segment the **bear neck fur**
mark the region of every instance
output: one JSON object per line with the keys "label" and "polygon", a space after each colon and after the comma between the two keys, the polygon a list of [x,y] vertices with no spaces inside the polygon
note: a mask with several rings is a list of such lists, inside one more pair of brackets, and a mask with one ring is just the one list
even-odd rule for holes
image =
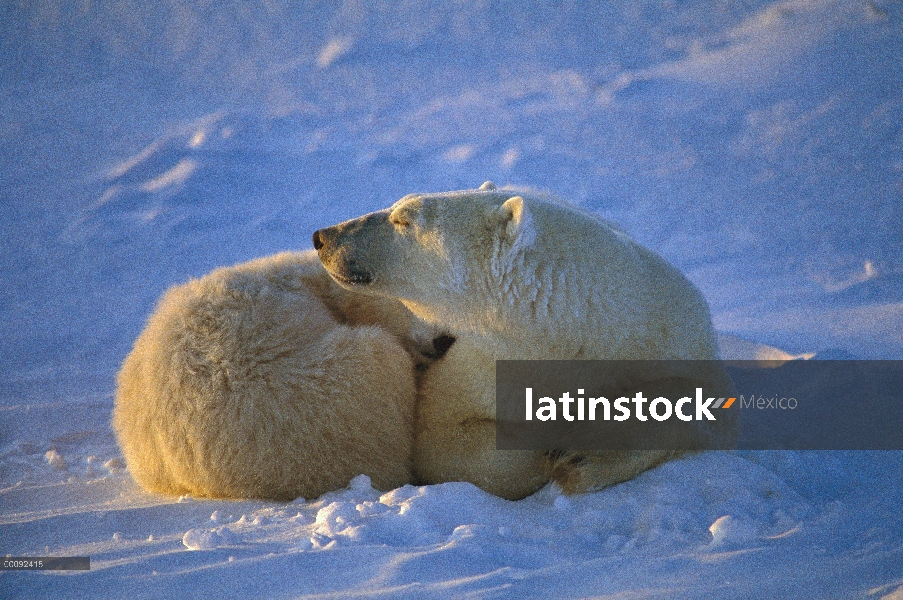
{"label": "bear neck fur", "polygon": [[[680,272],[595,216],[543,199],[528,197],[517,227],[507,226],[507,235],[498,236],[481,264],[471,265],[461,283],[464,293],[455,295],[455,303],[403,301],[414,314],[451,332],[455,336],[482,337],[487,352],[495,357],[531,359],[612,358],[713,358],[715,334],[699,336],[698,331],[711,331],[711,325],[691,323],[665,331],[652,331],[647,324],[661,321],[649,316],[666,310],[666,305],[675,299],[657,297],[651,289],[637,283],[663,277],[670,278],[684,301],[703,305],[706,317],[708,310],[698,291]],[[570,261],[567,257],[578,255],[603,259]],[[669,355],[668,348],[684,348],[681,357]],[[694,337],[675,344],[672,338],[683,335]],[[554,246],[567,246],[567,252],[549,251]]]}

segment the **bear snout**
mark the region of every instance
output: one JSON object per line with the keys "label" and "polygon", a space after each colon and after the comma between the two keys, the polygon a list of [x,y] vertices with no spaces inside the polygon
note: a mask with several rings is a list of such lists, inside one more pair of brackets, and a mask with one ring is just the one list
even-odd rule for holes
{"label": "bear snout", "polygon": [[312,236],[313,247],[317,252],[321,262],[333,279],[341,283],[351,285],[366,285],[372,283],[373,275],[365,268],[359,266],[349,247],[336,241],[336,227],[330,227],[315,231]]}
{"label": "bear snout", "polygon": [[[339,283],[345,285],[369,285],[375,281],[375,274],[371,269],[375,249],[380,248],[380,242],[392,231],[387,219],[387,210],[370,214],[335,225],[316,230],[312,235],[313,246],[327,272]],[[381,238],[375,241],[374,237]]]}

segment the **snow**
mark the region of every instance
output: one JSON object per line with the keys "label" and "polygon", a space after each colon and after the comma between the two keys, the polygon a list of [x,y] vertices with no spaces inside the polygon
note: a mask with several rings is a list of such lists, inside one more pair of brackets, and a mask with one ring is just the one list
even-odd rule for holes
{"label": "snow", "polygon": [[707,297],[726,355],[778,360],[828,353],[903,360],[903,6],[890,0],[711,3],[326,2],[191,5],[169,0],[148,4],[111,0],[76,4],[9,2],[0,7],[0,516],[0,553],[12,555],[91,556],[90,572],[0,572],[3,597],[444,597],[903,598],[903,452],[745,452],[692,454],[598,493],[565,498],[551,486],[520,502],[504,501],[462,482],[376,491],[364,475],[319,498],[284,503],[170,498],[143,493],[130,479],[109,425],[116,371],[163,289],[214,268],[287,249],[307,249],[314,229],[388,206],[407,193],[476,187],[486,180],[549,190],[611,221],[682,268]]}

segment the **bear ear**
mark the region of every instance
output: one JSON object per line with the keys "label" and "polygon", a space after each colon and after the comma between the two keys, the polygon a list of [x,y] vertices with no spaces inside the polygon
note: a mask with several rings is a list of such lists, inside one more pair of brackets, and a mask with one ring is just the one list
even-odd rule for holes
{"label": "bear ear", "polygon": [[502,236],[511,241],[520,240],[526,244],[531,243],[533,230],[532,217],[523,197],[519,196],[514,196],[505,201],[498,209],[498,214],[500,218],[502,228]]}
{"label": "bear ear", "polygon": [[495,190],[497,189],[495,184],[491,181],[486,181],[477,189],[484,191],[490,191]]}

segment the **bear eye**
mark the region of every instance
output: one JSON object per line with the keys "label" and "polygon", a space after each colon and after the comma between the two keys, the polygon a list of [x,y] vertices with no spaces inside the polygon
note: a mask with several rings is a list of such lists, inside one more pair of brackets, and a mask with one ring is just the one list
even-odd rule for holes
{"label": "bear eye", "polygon": [[389,216],[390,223],[399,228],[408,228],[411,224],[409,220],[403,215],[394,214]]}

